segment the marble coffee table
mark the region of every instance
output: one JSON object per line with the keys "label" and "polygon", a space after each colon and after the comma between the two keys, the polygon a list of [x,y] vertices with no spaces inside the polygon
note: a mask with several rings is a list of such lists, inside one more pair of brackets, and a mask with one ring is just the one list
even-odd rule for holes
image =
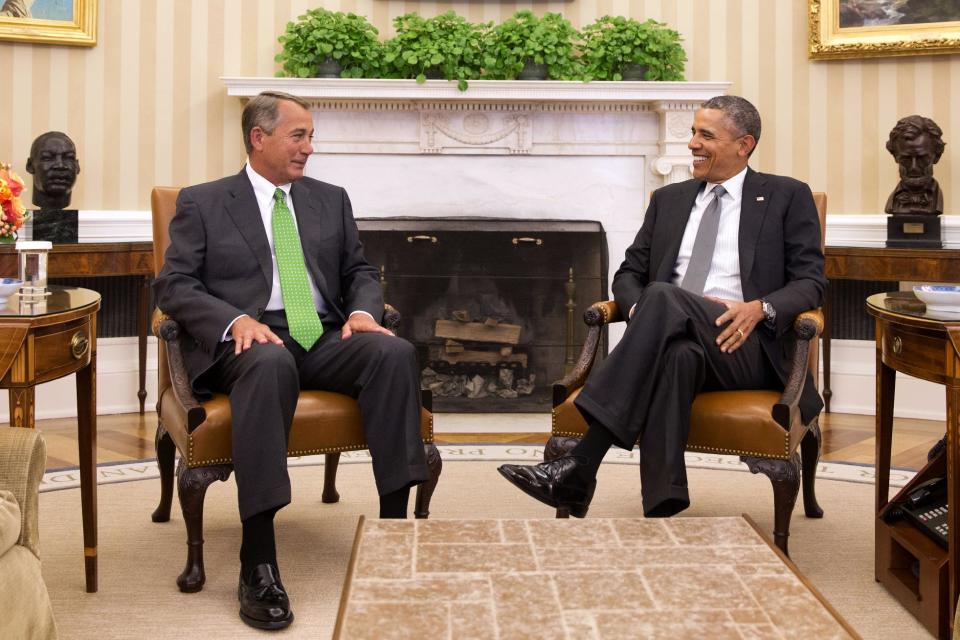
{"label": "marble coffee table", "polygon": [[540,638],[599,639],[618,638],[715,638],[857,638],[856,634],[806,581],[791,562],[771,546],[746,517],[676,519],[385,520],[360,520],[333,638],[345,639],[434,638]]}

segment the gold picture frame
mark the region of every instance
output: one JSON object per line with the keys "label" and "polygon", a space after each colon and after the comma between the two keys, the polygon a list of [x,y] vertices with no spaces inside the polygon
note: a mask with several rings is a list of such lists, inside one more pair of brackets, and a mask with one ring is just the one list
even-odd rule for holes
{"label": "gold picture frame", "polygon": [[83,46],[92,46],[96,45],[97,10],[98,0],[70,0],[72,7],[72,19],[43,19],[21,14],[25,6],[27,11],[34,1],[0,0],[0,9],[10,6],[12,15],[0,15],[0,40],[41,44],[53,44]]}
{"label": "gold picture frame", "polygon": [[[808,53],[810,59],[839,59],[863,57],[945,54],[960,53],[960,11],[955,20],[921,23],[866,25],[841,25],[841,5],[870,6],[862,0],[808,0]],[[875,11],[878,3],[872,3]]]}

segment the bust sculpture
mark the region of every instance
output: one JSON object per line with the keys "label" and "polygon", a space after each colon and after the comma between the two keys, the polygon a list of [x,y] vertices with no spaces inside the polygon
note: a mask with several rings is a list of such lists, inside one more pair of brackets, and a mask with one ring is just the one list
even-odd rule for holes
{"label": "bust sculpture", "polygon": [[69,207],[72,189],[80,170],[74,143],[65,133],[55,131],[40,134],[31,145],[30,155],[26,164],[27,172],[34,175],[32,202],[41,210],[46,211],[64,209]]}
{"label": "bust sculpture", "polygon": [[940,215],[943,211],[943,195],[937,182],[933,177],[933,167],[939,160],[945,148],[940,127],[931,119],[916,114],[900,119],[890,133],[886,148],[893,156],[899,166],[900,181],[888,199],[885,208],[886,214],[899,215],[907,214]]}

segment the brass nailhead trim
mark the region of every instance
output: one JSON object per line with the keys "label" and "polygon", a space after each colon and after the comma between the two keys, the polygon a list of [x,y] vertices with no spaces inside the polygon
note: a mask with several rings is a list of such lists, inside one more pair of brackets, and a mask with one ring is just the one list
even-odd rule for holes
{"label": "brass nailhead trim", "polygon": [[[772,455],[766,452],[747,451],[729,448],[705,447],[697,447],[697,450],[702,450],[705,452],[763,457],[779,459],[788,459],[791,457],[789,451],[789,437],[785,439],[784,448],[784,453],[782,456],[776,455]],[[556,436],[580,438],[584,435],[582,432],[564,431],[558,431],[556,427],[556,418],[554,414],[551,435]]]}
{"label": "brass nailhead trim", "polygon": [[[232,459],[228,458],[224,458],[207,460],[194,460],[194,440],[191,433],[188,437],[189,441],[187,467],[191,468],[213,464],[232,464]],[[366,445],[358,445],[345,448],[343,447],[334,447],[288,452],[288,457],[299,455],[310,455],[322,453],[328,453],[360,450],[368,448]],[[434,417],[431,411],[429,420],[428,439],[424,444],[432,444],[434,441]]]}

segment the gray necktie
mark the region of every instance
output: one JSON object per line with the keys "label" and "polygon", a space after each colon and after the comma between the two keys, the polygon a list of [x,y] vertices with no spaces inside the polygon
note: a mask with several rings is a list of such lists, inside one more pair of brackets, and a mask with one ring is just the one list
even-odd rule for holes
{"label": "gray necktie", "polygon": [[718,233],[721,208],[720,199],[726,192],[722,185],[717,185],[712,189],[713,198],[707,206],[701,219],[686,272],[680,286],[684,289],[699,295],[703,294],[705,283],[711,266]]}

